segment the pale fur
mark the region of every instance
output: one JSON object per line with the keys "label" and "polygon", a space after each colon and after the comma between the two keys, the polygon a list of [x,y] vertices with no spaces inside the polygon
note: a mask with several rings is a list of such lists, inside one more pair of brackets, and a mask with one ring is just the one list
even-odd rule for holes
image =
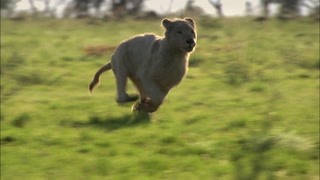
{"label": "pale fur", "polygon": [[163,19],[162,24],[165,29],[165,37],[160,37],[153,34],[145,34],[136,36],[121,43],[115,51],[110,62],[101,67],[96,73],[89,87],[90,93],[99,82],[99,78],[102,73],[110,69],[112,69],[116,78],[117,90],[117,103],[123,103],[136,100],[139,96],[129,95],[126,92],[127,78],[131,79],[139,92],[140,97],[140,101],[133,105],[133,110],[140,112],[145,112],[150,113],[156,111],[161,104],[168,93],[174,86],[178,85],[187,73],[188,67],[189,54],[193,51],[196,44],[195,22],[191,18],[177,19],[176,20]]}

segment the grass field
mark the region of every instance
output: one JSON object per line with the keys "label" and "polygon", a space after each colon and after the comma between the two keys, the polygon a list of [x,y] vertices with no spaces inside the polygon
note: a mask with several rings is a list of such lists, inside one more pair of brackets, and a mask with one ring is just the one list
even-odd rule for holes
{"label": "grass field", "polygon": [[[165,102],[149,121],[132,121],[131,105],[119,106],[115,103],[115,81],[112,72],[105,73],[102,77],[102,82],[91,97],[88,93],[87,86],[96,70],[111,58],[112,50],[122,40],[139,33],[152,32],[159,34],[163,33],[159,25],[161,20],[148,21],[125,19],[120,22],[111,21],[73,20],[55,20],[45,19],[17,21],[1,20],[1,180],[40,179],[217,179],[234,179],[245,180],[266,179],[315,180],[319,178],[319,24],[306,19],[291,21],[272,20],[261,23],[241,18],[225,19],[220,21],[208,18],[198,18],[198,45],[190,60],[190,68],[186,79],[170,93]],[[88,53],[85,49],[104,47],[95,55]],[[129,91],[134,92],[134,88],[130,84]]]}

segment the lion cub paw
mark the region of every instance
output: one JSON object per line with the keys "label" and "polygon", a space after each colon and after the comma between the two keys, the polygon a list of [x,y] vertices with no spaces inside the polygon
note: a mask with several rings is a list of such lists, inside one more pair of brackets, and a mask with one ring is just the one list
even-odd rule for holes
{"label": "lion cub paw", "polygon": [[158,108],[158,106],[154,106],[151,101],[150,98],[144,98],[146,99],[141,99],[141,101],[136,103],[132,106],[132,112],[145,113],[151,113],[155,112]]}

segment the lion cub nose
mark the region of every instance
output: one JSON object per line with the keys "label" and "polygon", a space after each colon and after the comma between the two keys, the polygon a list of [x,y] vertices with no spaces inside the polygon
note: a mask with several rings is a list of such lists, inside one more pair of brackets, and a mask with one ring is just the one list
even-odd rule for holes
{"label": "lion cub nose", "polygon": [[190,45],[191,45],[195,43],[193,39],[189,39],[185,42]]}

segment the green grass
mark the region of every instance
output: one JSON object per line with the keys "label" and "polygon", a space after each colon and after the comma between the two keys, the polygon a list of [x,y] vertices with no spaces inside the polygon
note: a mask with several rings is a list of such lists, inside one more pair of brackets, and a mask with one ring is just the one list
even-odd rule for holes
{"label": "green grass", "polygon": [[[129,106],[118,106],[115,102],[115,81],[112,72],[105,73],[102,78],[102,82],[91,97],[88,93],[87,86],[95,71],[110,58],[112,52],[106,51],[104,56],[88,56],[83,52],[84,47],[105,45],[113,47],[123,40],[135,34],[147,32],[163,33],[159,25],[161,20],[155,21],[135,21],[127,18],[121,22],[110,21],[106,22],[82,20],[53,20],[43,19],[19,21],[1,20],[1,179],[141,179],[319,179],[319,24],[303,19],[285,22],[274,20],[261,23],[239,18],[219,20],[204,18],[198,18],[198,45],[190,60],[190,68],[186,79],[176,88],[172,90],[165,102],[149,121],[134,120]],[[128,91],[135,91],[131,84]]]}

